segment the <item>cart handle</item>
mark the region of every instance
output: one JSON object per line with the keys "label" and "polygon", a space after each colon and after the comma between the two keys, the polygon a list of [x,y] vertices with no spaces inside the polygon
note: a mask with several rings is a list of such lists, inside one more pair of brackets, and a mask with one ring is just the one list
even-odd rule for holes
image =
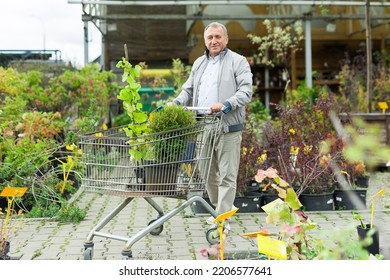
{"label": "cart handle", "polygon": [[[188,106],[184,106],[185,109],[192,111],[198,111],[196,110],[203,111],[210,110],[210,107],[200,107]],[[222,111],[225,115],[228,111],[226,110],[229,109],[225,106],[223,106],[221,110],[221,113]],[[162,105],[158,106],[154,111],[156,111],[156,112],[164,108],[164,106]]]}
{"label": "cart handle", "polygon": [[[203,111],[210,110],[210,107],[183,107],[185,108],[192,111],[197,111],[195,110]],[[225,106],[223,106],[221,110],[221,113],[222,111],[225,115],[227,112],[227,107]]]}

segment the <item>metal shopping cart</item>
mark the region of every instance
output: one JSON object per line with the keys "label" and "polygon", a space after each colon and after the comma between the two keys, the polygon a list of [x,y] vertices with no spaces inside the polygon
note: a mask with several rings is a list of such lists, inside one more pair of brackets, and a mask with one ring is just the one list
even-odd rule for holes
{"label": "metal shopping cart", "polygon": [[[80,146],[83,154],[82,161],[84,168],[84,175],[82,179],[82,186],[88,192],[94,192],[106,195],[121,196],[126,198],[91,230],[84,244],[84,259],[89,260],[93,258],[93,238],[97,236],[126,242],[121,254],[123,260],[132,258],[131,246],[148,234],[159,235],[163,230],[163,224],[168,220],[186,208],[194,203],[201,203],[212,216],[216,217],[215,211],[202,197],[209,171],[209,163],[211,159],[215,135],[221,130],[221,116],[198,116],[197,124],[190,127],[152,134],[145,135],[135,138],[127,137],[122,127],[101,131],[81,137]],[[158,213],[157,218],[150,221],[147,226],[131,237],[124,237],[100,231],[136,197],[145,199]],[[181,199],[185,202],[165,214],[162,209],[152,198],[161,196]],[[141,150],[147,152],[146,159],[139,161],[135,159],[130,150]]]}

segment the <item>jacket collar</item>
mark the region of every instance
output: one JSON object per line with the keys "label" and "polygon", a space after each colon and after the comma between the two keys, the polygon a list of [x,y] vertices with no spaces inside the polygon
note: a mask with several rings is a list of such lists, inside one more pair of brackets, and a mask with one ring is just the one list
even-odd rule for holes
{"label": "jacket collar", "polygon": [[[228,48],[224,47],[226,48],[220,52],[220,59],[224,59],[223,58],[226,54],[228,52]],[[208,60],[210,58],[210,54],[208,49],[206,49],[205,54]]]}

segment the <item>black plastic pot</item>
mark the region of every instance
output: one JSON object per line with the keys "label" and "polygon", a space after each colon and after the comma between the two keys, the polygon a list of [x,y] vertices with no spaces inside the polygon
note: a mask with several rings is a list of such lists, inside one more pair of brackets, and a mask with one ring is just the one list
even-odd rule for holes
{"label": "black plastic pot", "polygon": [[276,194],[267,193],[263,193],[262,198],[262,202],[261,204],[262,206],[267,204],[279,198],[280,197]]}
{"label": "black plastic pot", "polygon": [[[355,190],[335,190],[334,194],[334,198],[335,210],[359,210],[366,209],[366,199],[367,189],[357,189]],[[356,196],[361,203],[357,205],[355,205],[352,196]]]}
{"label": "black plastic pot", "polygon": [[369,184],[369,176],[360,176],[356,177],[356,179],[355,184],[359,187],[364,188],[368,188]]}
{"label": "black plastic pot", "polygon": [[[374,233],[371,235],[372,239],[372,243],[369,245],[364,245],[363,248],[367,250],[369,253],[374,255],[379,254],[379,234],[378,230],[374,227],[373,226]],[[357,231],[359,238],[361,241],[365,239],[368,235],[372,233],[371,231],[370,233],[371,226],[370,224],[366,224],[366,226],[364,229],[361,225],[357,226]]]}
{"label": "black plastic pot", "polygon": [[308,194],[302,193],[299,197],[299,199],[303,206],[306,211],[332,211],[334,208],[334,197],[333,193],[313,194]]}
{"label": "black plastic pot", "polygon": [[[234,201],[234,205],[240,209],[236,212],[238,213],[254,213],[262,211],[261,208],[261,202],[262,198],[260,194],[256,196],[250,196],[236,197]],[[208,211],[204,208],[202,204],[198,202],[195,202],[192,206],[192,210],[197,214],[208,213]],[[208,204],[214,208],[215,208],[210,202],[209,198],[208,197],[204,197],[204,199]]]}
{"label": "black plastic pot", "polygon": [[251,195],[253,196],[249,196],[237,197],[235,198],[234,205],[239,208],[238,213],[253,213],[260,212],[261,210],[261,202],[262,198],[261,195]]}

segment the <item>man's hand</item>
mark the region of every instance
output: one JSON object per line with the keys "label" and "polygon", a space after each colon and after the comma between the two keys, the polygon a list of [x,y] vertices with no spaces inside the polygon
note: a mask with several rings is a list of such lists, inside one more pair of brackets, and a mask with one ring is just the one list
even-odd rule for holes
{"label": "man's hand", "polygon": [[221,111],[224,105],[221,103],[215,103],[211,105],[210,110],[211,115],[212,113],[216,113]]}

